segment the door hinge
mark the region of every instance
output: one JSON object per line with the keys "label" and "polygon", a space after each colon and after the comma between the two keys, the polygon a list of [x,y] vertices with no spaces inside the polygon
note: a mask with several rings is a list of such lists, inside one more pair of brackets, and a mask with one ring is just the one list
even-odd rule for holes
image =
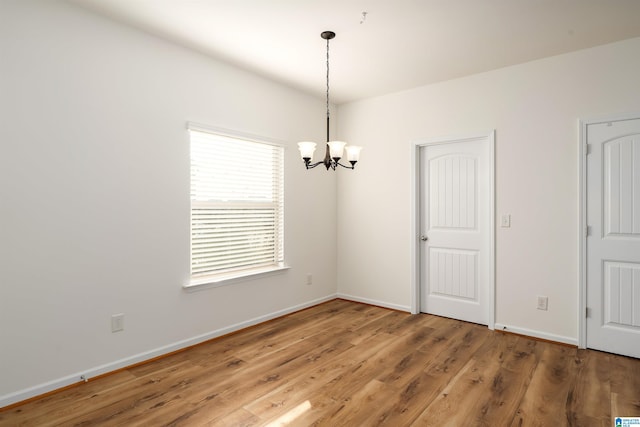
{"label": "door hinge", "polygon": [[592,231],[592,227],[590,226],[586,226],[585,229],[585,237],[587,237],[591,235]]}
{"label": "door hinge", "polygon": [[585,155],[587,155],[591,154],[592,150],[592,144],[586,144],[585,151]]}
{"label": "door hinge", "polygon": [[587,307],[585,309],[585,317],[587,318],[591,318],[592,312],[591,313],[591,308]]}

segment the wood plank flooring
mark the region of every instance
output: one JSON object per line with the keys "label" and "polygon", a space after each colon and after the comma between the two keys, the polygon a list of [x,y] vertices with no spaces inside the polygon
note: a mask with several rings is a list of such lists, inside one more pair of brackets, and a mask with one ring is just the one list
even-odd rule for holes
{"label": "wood plank flooring", "polygon": [[164,426],[507,426],[613,426],[612,416],[640,416],[640,360],[540,341],[492,331],[483,326],[423,314],[414,316],[404,313],[342,300],[335,300],[192,348],[159,360],[110,375],[0,412],[0,426]]}

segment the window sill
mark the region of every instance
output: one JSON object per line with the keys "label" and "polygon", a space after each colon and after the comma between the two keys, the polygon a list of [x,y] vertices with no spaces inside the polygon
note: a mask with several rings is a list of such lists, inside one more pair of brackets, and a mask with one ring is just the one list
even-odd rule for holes
{"label": "window sill", "polygon": [[188,284],[183,285],[183,289],[188,292],[193,292],[211,288],[219,287],[254,279],[270,276],[276,274],[282,273],[291,268],[288,266],[283,264],[283,265],[272,266],[232,273],[224,275],[205,277],[191,280]]}

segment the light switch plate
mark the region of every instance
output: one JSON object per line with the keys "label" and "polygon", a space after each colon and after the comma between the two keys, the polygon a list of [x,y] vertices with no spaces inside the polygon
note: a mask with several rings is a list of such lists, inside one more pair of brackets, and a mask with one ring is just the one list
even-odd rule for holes
{"label": "light switch plate", "polygon": [[505,228],[509,228],[511,225],[511,215],[509,214],[503,214],[501,218],[501,227]]}
{"label": "light switch plate", "polygon": [[124,315],[125,314],[121,313],[120,314],[116,314],[112,315],[111,320],[111,330],[112,332],[116,332],[123,331],[124,329]]}

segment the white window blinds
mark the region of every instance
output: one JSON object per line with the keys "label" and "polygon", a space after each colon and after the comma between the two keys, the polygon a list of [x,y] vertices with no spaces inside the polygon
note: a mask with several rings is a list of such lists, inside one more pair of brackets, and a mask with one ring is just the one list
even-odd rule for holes
{"label": "white window blinds", "polygon": [[284,209],[283,176],[283,147],[276,145],[210,133],[190,128],[191,178],[191,279],[279,265],[283,262],[283,213]]}

